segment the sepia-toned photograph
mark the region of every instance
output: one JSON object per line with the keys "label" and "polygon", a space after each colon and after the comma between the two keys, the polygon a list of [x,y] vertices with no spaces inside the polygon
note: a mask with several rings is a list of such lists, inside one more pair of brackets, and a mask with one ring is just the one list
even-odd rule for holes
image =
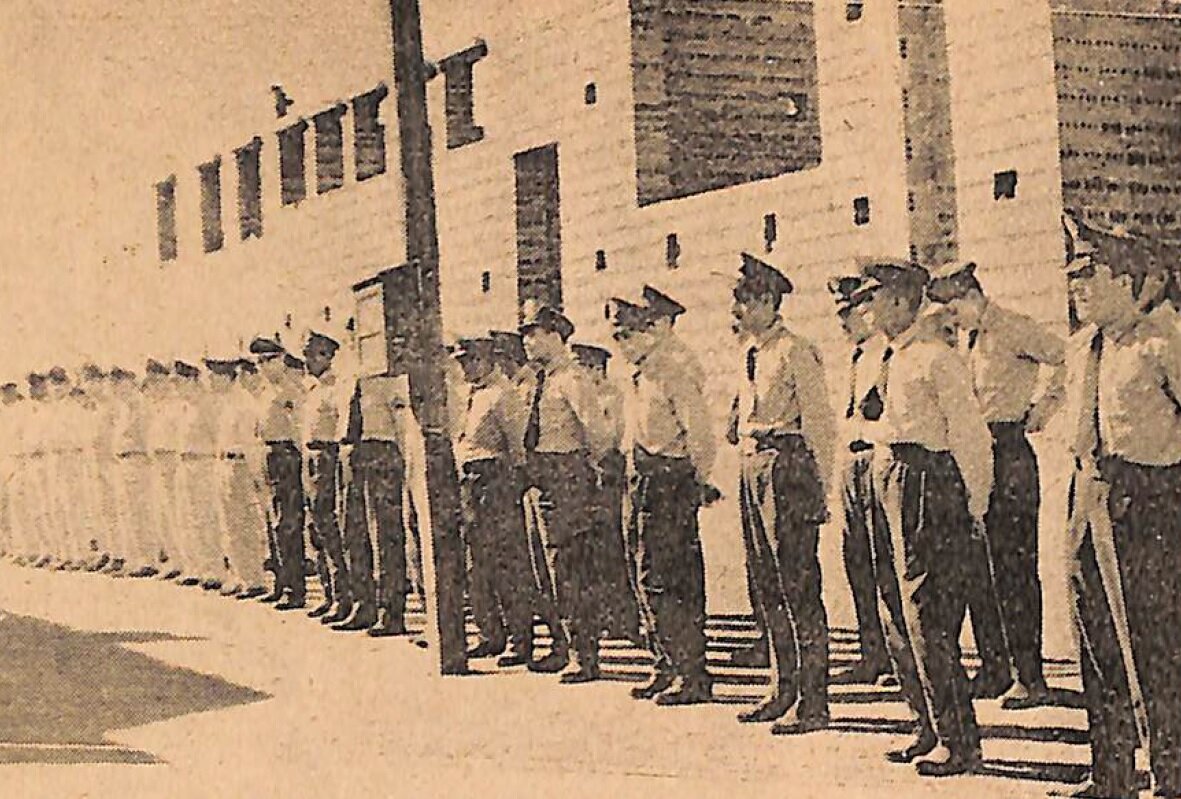
{"label": "sepia-toned photograph", "polygon": [[1181,798],[1181,0],[3,0],[0,12],[0,390],[0,796],[24,799],[474,797]]}

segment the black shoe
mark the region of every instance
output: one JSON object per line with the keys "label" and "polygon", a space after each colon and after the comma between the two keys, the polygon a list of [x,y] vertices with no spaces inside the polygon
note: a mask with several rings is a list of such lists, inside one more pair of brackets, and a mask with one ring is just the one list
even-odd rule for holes
{"label": "black shoe", "polygon": [[972,699],[995,699],[1001,697],[1012,687],[1014,680],[1010,675],[990,675],[979,672],[971,681],[970,687]]}
{"label": "black shoe", "polygon": [[599,668],[595,665],[586,665],[569,669],[561,673],[558,681],[562,684],[582,684],[598,680],[600,676]]}
{"label": "black shoe", "polygon": [[938,745],[938,738],[932,730],[927,729],[920,732],[916,740],[908,746],[902,749],[891,750],[887,752],[886,757],[890,762],[902,764],[910,763],[932,752]]}
{"label": "black shoe", "polygon": [[1119,789],[1107,788],[1099,785],[1094,782],[1089,782],[1083,787],[1067,795],[1081,799],[1135,799],[1139,792],[1134,788]]}
{"label": "black shoe", "polygon": [[469,659],[479,659],[498,656],[504,653],[507,647],[507,642],[503,641],[497,642],[482,641],[466,653]]}
{"label": "black shoe", "polygon": [[765,643],[754,645],[744,649],[735,650],[731,653],[730,666],[742,668],[766,668],[770,666],[770,655],[768,647]]}
{"label": "black shoe", "polygon": [[649,700],[666,691],[671,688],[674,682],[674,675],[668,672],[658,671],[654,675],[651,681],[646,685],[632,688],[630,692],[631,697],[638,700]]}
{"label": "black shoe", "polygon": [[1004,710],[1018,710],[1029,709],[1050,704],[1050,693],[1045,683],[1041,682],[1029,687],[1017,681],[1001,696],[1001,705]]}
{"label": "black shoe", "polygon": [[362,611],[358,611],[352,618],[337,624],[333,624],[333,630],[340,631],[358,631],[367,630],[375,626],[377,619],[375,613],[369,613]]}
{"label": "black shoe", "polygon": [[222,585],[222,581],[213,578],[204,580],[201,584],[202,589],[206,591],[213,591],[221,589]]}
{"label": "black shoe", "polygon": [[567,666],[569,661],[567,655],[560,653],[552,653],[540,659],[531,661],[528,665],[528,670],[537,673],[557,673],[563,670]]}
{"label": "black shoe", "polygon": [[306,605],[304,599],[287,598],[275,605],[275,609],[279,611],[290,611],[304,608]]}
{"label": "black shoe", "polygon": [[143,566],[131,572],[128,576],[134,578],[149,578],[154,576],[159,572],[153,567],[147,566]]}
{"label": "black shoe", "polygon": [[374,638],[395,637],[408,635],[408,632],[404,624],[398,624],[389,620],[387,620],[374,625],[367,631],[367,635]]}
{"label": "black shoe", "polygon": [[531,653],[518,650],[511,650],[497,659],[497,666],[500,668],[512,668],[527,665],[531,662]]}
{"label": "black shoe", "polygon": [[772,725],[771,731],[772,735],[797,735],[810,733],[827,728],[830,722],[830,714],[828,708],[824,707],[816,710],[802,710],[798,704],[779,721]]}
{"label": "black shoe", "polygon": [[178,584],[185,587],[198,587],[201,583],[199,578],[191,576],[178,580]]}
{"label": "black shoe", "polygon": [[111,558],[108,554],[104,553],[91,564],[87,567],[87,571],[92,572],[99,572],[108,566],[111,562]]}
{"label": "black shoe", "polygon": [[309,611],[307,615],[312,618],[317,618],[325,615],[332,609],[333,603],[329,600],[325,600],[325,601],[310,611]]}
{"label": "black shoe", "polygon": [[283,598],[284,592],[280,589],[276,588],[260,597],[259,601],[268,604],[273,604],[278,602]]}
{"label": "black shoe", "polygon": [[935,777],[955,776],[979,771],[982,763],[982,758],[979,749],[967,752],[953,752],[945,747],[939,746],[928,756],[916,761],[916,769],[920,776]]}
{"label": "black shoe", "polygon": [[248,600],[256,598],[261,598],[265,600],[267,597],[267,590],[260,586],[251,586],[246,588],[237,595],[235,599],[242,600]]}
{"label": "black shoe", "polygon": [[672,688],[656,696],[655,703],[660,706],[682,706],[708,703],[712,701],[712,681],[706,676],[689,679],[680,678],[678,687]]}
{"label": "black shoe", "polygon": [[320,618],[320,622],[325,625],[334,625],[346,621],[352,614],[352,605],[347,603],[340,603],[335,612]]}
{"label": "black shoe", "polygon": [[859,684],[874,685],[881,677],[891,673],[889,665],[880,664],[865,660],[861,660],[854,664],[833,674],[829,681],[830,684],[839,685]]}
{"label": "black shoe", "polygon": [[770,697],[751,710],[738,715],[738,721],[742,723],[766,723],[776,721],[789,711],[795,703],[794,692],[780,692]]}

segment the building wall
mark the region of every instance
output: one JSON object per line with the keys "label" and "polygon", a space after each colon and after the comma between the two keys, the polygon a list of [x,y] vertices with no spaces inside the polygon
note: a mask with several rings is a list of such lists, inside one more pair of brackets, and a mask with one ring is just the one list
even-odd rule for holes
{"label": "building wall", "polygon": [[[610,330],[603,310],[610,296],[636,294],[646,281],[668,291],[690,309],[679,325],[708,368],[719,441],[731,383],[740,365],[729,330],[730,290],[742,250],[751,250],[784,269],[798,285],[784,308],[793,325],[823,343],[834,392],[845,377],[847,350],[840,340],[825,282],[832,275],[850,271],[854,256],[867,252],[905,255],[909,243],[896,13],[888,7],[870,6],[858,22],[847,21],[844,1],[819,0],[814,4],[822,152],[819,167],[718,191],[637,207],[630,18],[627,0],[575,0],[562,5],[560,17],[542,4],[520,4],[508,15],[492,0],[424,3],[424,27],[428,53],[462,50],[478,37],[487,42],[488,56],[475,66],[475,118],[486,134],[481,142],[451,151],[435,146],[445,327],[453,336],[516,325],[513,153],[557,141],[560,165],[564,301],[582,340],[608,342]],[[702,514],[711,601],[718,607],[741,607],[746,597],[736,500],[736,458],[727,450],[720,459],[718,481],[730,499]],[[443,85],[435,82],[430,98],[436,142],[443,140]],[[853,200],[864,195],[871,201],[871,221],[863,226],[854,225]],[[778,239],[768,254],[763,241],[765,214],[777,216]],[[675,270],[666,265],[667,235],[676,233],[681,253]],[[846,602],[840,576],[828,574],[834,603]],[[840,545],[835,527],[824,536],[831,564]],[[587,82],[596,83],[597,103],[584,104]],[[594,269],[597,250],[606,252],[607,269]],[[491,272],[491,291],[481,291],[483,271]],[[845,400],[834,395],[833,407],[844,407]]]}

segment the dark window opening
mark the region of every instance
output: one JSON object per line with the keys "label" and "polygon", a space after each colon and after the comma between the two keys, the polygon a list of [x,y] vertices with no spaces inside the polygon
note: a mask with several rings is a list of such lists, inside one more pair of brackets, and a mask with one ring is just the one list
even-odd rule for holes
{"label": "dark window opening", "polygon": [[593,105],[597,103],[597,87],[595,83],[591,82],[586,84],[584,91],[584,101],[585,105]]}
{"label": "dark window opening", "polygon": [[473,66],[487,55],[487,45],[480,41],[474,46],[447,57],[438,64],[445,77],[445,100],[447,149],[455,149],[484,139],[484,130],[474,122],[474,97]]}
{"label": "dark window opening", "polygon": [[514,155],[517,251],[518,312],[522,317],[527,303],[533,301],[558,309],[562,308],[561,249],[561,224],[558,145],[552,144]]}
{"label": "dark window opening", "polygon": [[677,234],[671,233],[666,238],[666,266],[670,269],[675,269],[679,267],[679,259],[681,254],[681,250]]}
{"label": "dark window opening", "polygon": [[994,200],[1007,199],[1015,199],[1018,181],[1018,173],[1014,170],[999,172],[994,175]]}
{"label": "dark window opening", "polygon": [[354,124],[355,172],[356,180],[360,182],[385,173],[386,169],[386,156],[385,127],[380,120],[380,110],[382,102],[388,95],[388,88],[383,84],[379,84],[376,88],[367,93],[352,98],[352,107]]}
{"label": "dark window opening", "polygon": [[859,197],[854,199],[853,203],[854,213],[854,225],[863,226],[869,224],[870,220],[870,202],[868,197]]}
{"label": "dark window opening", "polygon": [[491,275],[489,271],[484,271],[481,275],[481,289],[482,293],[490,293],[491,289]]}
{"label": "dark window opening", "polygon": [[908,48],[908,40],[905,38],[900,38],[899,43],[899,50],[900,58],[904,60],[908,58],[909,53]]}
{"label": "dark window opening", "polygon": [[175,203],[176,177],[173,175],[155,185],[157,208],[158,255],[161,261],[168,261],[175,260],[178,254]]}
{"label": "dark window opening", "polygon": [[604,250],[597,250],[595,254],[595,271],[605,271],[607,268],[607,258]]}
{"label": "dark window opening", "polygon": [[201,191],[201,211],[203,246],[205,253],[213,252],[221,249],[224,243],[221,206],[220,156],[198,167]]}
{"label": "dark window opening", "polygon": [[305,134],[307,127],[306,121],[301,120],[295,124],[278,132],[280,157],[281,199],[283,205],[291,205],[299,202],[306,198],[305,154]]}
{"label": "dark window opening", "polygon": [[855,22],[862,19],[864,8],[863,2],[846,2],[846,20],[850,22]]}
{"label": "dark window opening", "polygon": [[346,111],[346,105],[339,104],[314,116],[317,193],[322,194],[341,187],[344,182],[343,131],[342,119]]}
{"label": "dark window opening", "polygon": [[263,232],[261,196],[260,160],[262,141],[256,136],[249,144],[235,150],[238,173],[238,205],[240,237],[243,241],[251,237],[261,237]]}
{"label": "dark window opening", "polygon": [[777,217],[775,213],[765,214],[763,221],[763,236],[765,248],[767,253],[771,253],[777,240]]}

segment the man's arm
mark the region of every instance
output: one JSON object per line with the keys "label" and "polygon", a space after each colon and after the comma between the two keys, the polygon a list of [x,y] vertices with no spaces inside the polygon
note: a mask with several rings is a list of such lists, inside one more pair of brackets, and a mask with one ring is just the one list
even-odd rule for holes
{"label": "man's arm", "polygon": [[685,432],[687,448],[700,480],[703,484],[709,484],[716,457],[716,446],[712,426],[712,415],[707,401],[689,370],[682,369],[671,375],[665,382],[665,388],[681,426]]}
{"label": "man's arm", "polygon": [[1066,378],[1065,343],[1063,339],[1032,319],[1023,316],[1023,323],[1017,326],[1016,334],[1021,356],[1050,369],[1042,395],[1034,402],[1027,425],[1030,432],[1038,432],[1045,428],[1049,422],[1061,409],[1064,404],[1066,393],[1065,386]]}
{"label": "man's arm", "polygon": [[968,368],[959,356],[951,350],[937,354],[932,364],[930,374],[940,408],[947,421],[948,443],[968,492],[968,506],[974,520],[982,521],[988,508],[993,482],[993,463],[992,438],[971,385]]}
{"label": "man's arm", "polygon": [[792,349],[792,369],[801,418],[801,431],[815,459],[822,484],[826,492],[831,485],[837,428],[829,397],[823,360],[818,350],[809,343],[801,343]]}

